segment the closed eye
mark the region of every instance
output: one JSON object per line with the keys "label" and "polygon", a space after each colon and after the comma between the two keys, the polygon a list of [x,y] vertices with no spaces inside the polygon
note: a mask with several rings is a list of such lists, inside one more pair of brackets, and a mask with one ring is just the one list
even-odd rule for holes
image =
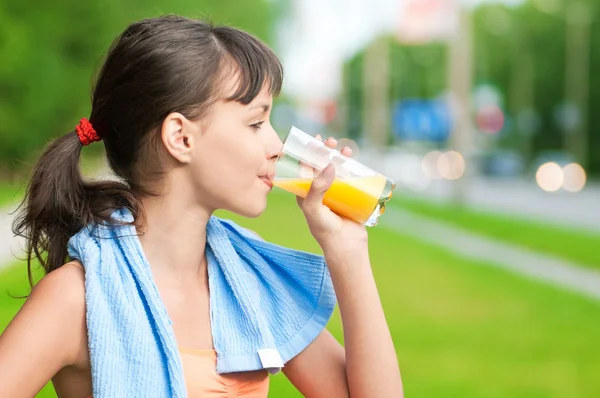
{"label": "closed eye", "polygon": [[251,127],[255,130],[259,130],[263,124],[264,122],[265,121],[261,121],[256,123],[249,126]]}

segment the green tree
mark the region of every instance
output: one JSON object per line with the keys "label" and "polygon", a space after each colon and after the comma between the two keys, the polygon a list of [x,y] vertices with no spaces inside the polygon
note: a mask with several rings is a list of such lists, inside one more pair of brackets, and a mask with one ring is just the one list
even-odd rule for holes
{"label": "green tree", "polygon": [[164,1],[152,0],[114,0],[92,1],[62,0],[51,2],[44,2],[40,0],[20,1],[0,0],[0,99],[0,179],[4,173],[9,175],[27,166],[47,141],[73,129],[79,119],[90,114],[90,94],[94,77],[112,40],[130,23],[140,19],[167,14],[179,14],[191,17],[206,18],[215,22],[232,25],[246,30],[269,42],[273,15],[272,8],[267,1],[255,0],[236,0],[235,5],[225,1],[209,0],[194,2],[179,0]]}
{"label": "green tree", "polygon": [[[486,4],[478,7],[473,11],[474,84],[489,83],[500,89],[505,99],[504,106],[510,121],[507,131],[495,141],[498,146],[523,149],[525,155],[531,158],[541,151],[564,149],[565,138],[563,130],[556,118],[556,108],[565,101],[566,29],[567,6],[577,1],[585,3],[590,10],[591,30],[590,61],[591,79],[589,83],[590,94],[587,120],[588,136],[586,145],[588,149],[588,169],[591,174],[600,174],[600,113],[593,111],[600,107],[600,75],[593,72],[600,69],[600,11],[594,0],[557,0],[555,9],[540,9],[545,3],[540,0],[529,0],[517,7],[494,4]],[[446,88],[445,46],[441,44],[430,44],[422,46],[408,46],[392,42],[390,61],[390,103],[402,98],[411,97],[431,98],[441,93]],[[345,68],[345,85],[346,101],[350,109],[360,107],[362,95],[361,69],[363,50],[348,62]],[[530,138],[518,123],[514,122],[518,114],[529,107],[535,109],[540,116],[540,126],[537,134]],[[359,134],[361,124],[359,112],[348,112],[349,126],[356,128],[354,134]],[[531,73],[526,71],[531,65]]]}

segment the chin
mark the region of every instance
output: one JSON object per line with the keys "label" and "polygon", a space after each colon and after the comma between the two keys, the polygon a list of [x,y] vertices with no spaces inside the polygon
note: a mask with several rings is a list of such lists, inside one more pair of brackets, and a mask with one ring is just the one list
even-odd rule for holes
{"label": "chin", "polygon": [[254,218],[258,217],[263,214],[266,208],[267,204],[266,198],[261,199],[248,200],[240,206],[236,206],[235,210],[231,211],[241,216],[248,218]]}

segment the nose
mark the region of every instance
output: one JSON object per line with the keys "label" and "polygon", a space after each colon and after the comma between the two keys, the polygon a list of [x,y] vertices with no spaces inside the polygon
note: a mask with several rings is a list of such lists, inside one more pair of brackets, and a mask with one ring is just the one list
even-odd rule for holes
{"label": "nose", "polygon": [[271,161],[276,161],[279,156],[281,152],[283,147],[283,143],[279,137],[276,131],[271,127],[267,140],[266,144],[267,152],[267,158]]}

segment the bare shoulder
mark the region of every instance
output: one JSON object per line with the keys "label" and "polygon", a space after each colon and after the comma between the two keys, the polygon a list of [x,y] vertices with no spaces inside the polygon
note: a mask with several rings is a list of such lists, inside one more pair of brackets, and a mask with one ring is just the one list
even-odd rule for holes
{"label": "bare shoulder", "polygon": [[45,314],[62,319],[73,321],[79,320],[79,317],[85,317],[85,275],[84,270],[81,264],[74,261],[64,265],[43,277],[33,288],[22,309],[21,312],[26,312],[28,316],[33,316]]}
{"label": "bare shoulder", "polygon": [[18,313],[0,337],[0,396],[14,396],[9,394],[18,391],[18,396],[26,393],[21,390],[11,390],[11,387],[27,385],[31,396],[49,380],[64,367],[77,364],[81,357],[82,350],[87,347],[87,333],[85,323],[85,278],[83,268],[77,263],[72,262],[61,267],[47,275],[36,285]]}
{"label": "bare shoulder", "polygon": [[47,302],[70,306],[69,309],[83,308],[85,311],[85,275],[83,267],[78,261],[73,261],[66,264],[45,276],[33,289],[28,301],[42,298]]}
{"label": "bare shoulder", "polygon": [[34,287],[28,301],[34,300],[36,308],[56,320],[62,320],[64,324],[61,332],[70,339],[65,343],[67,348],[67,365],[77,365],[89,361],[87,345],[86,309],[85,298],[85,272],[82,265],[77,261],[73,261],[66,264],[47,275]]}

